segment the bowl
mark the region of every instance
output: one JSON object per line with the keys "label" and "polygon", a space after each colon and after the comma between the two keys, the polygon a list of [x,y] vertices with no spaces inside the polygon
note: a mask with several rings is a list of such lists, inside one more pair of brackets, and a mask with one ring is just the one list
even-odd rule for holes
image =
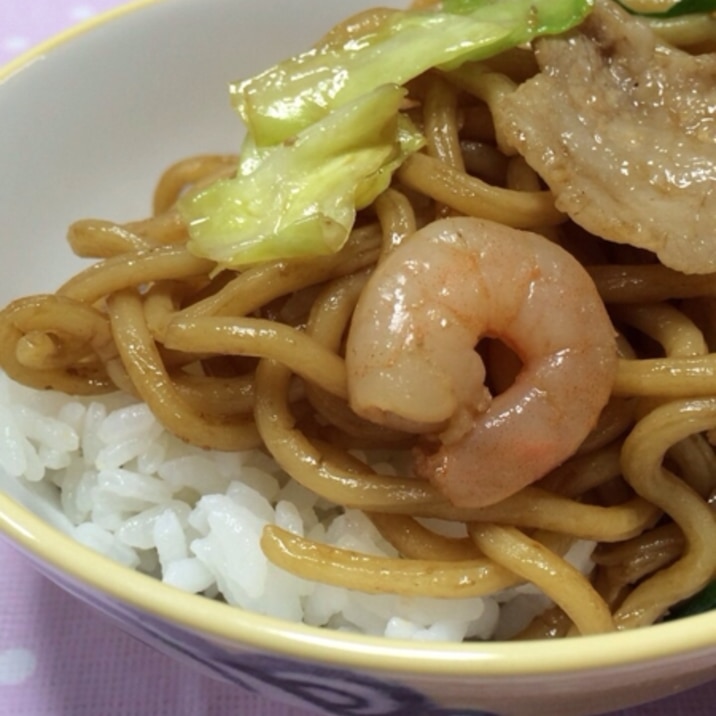
{"label": "bowl", "polygon": [[[159,173],[176,159],[196,152],[233,151],[239,143],[239,125],[227,99],[227,82],[254,73],[305,47],[336,21],[365,6],[365,0],[313,0],[308,4],[290,0],[144,0],[103,15],[99,20],[37,48],[0,72],[0,214],[3,218],[1,301],[54,288],[79,266],[64,243],[64,229],[78,217],[132,218],[147,215],[152,188]],[[114,562],[71,539],[56,505],[2,473],[0,477],[0,531],[47,577],[145,642],[216,677],[274,698],[336,716],[362,713],[378,716],[470,714],[596,714],[653,700],[710,680],[716,667],[716,612],[629,632],[554,641],[514,643],[422,643],[363,636],[310,627],[250,613],[209,598],[188,594]]]}

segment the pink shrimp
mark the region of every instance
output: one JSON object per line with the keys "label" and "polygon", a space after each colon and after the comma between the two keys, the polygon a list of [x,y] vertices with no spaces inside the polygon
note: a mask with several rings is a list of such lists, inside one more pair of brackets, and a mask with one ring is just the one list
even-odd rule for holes
{"label": "pink shrimp", "polygon": [[[480,219],[451,217],[426,226],[379,264],[358,302],[348,337],[346,358],[350,404],[357,414],[380,424],[430,436],[416,449],[415,472],[431,480],[453,504],[472,508],[496,503],[543,476],[574,453],[595,424],[611,393],[617,362],[615,332],[605,308],[588,273],[568,252],[541,236]],[[484,385],[485,367],[475,347],[483,336],[497,338],[517,354],[523,364],[515,380],[505,391],[493,397]]]}

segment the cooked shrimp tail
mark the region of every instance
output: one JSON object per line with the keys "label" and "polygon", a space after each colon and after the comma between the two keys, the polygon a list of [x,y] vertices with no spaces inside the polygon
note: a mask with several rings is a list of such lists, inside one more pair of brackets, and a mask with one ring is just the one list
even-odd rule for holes
{"label": "cooked shrimp tail", "polygon": [[[617,365],[616,334],[595,286],[583,267],[568,252],[541,236],[476,218],[449,218],[426,226],[384,260],[370,279],[357,306],[348,339],[346,360],[351,404],[356,413],[381,424],[426,435],[416,453],[414,467],[418,475],[430,479],[455,505],[475,507],[495,503],[542,477],[572,454],[593,428],[612,391]],[[498,339],[518,355],[522,365],[514,382],[503,392],[493,397],[485,386],[485,367],[475,346],[485,337]]]}

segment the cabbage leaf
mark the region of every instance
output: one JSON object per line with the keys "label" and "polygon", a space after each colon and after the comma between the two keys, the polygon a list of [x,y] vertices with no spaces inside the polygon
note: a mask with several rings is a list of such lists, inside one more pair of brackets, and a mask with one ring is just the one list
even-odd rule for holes
{"label": "cabbage leaf", "polygon": [[384,85],[333,112],[301,132],[288,144],[260,149],[247,140],[245,154],[236,177],[217,181],[182,200],[181,210],[190,227],[189,249],[197,255],[208,257],[224,266],[238,266],[251,263],[309,255],[323,255],[340,250],[354,223],[356,211],[367,205],[388,186],[393,172],[406,156],[422,146],[423,137],[399,110],[406,91],[396,85]]}
{"label": "cabbage leaf", "polygon": [[392,174],[410,154],[422,148],[424,139],[402,110],[406,94],[405,83],[431,68],[454,69],[466,62],[483,59],[526,42],[539,35],[560,33],[579,23],[591,10],[594,0],[445,0],[439,9],[392,11],[378,29],[366,30],[342,43],[330,42],[286,60],[255,77],[230,85],[230,97],[247,130],[236,175],[182,196],[177,207],[190,232],[189,250],[222,266],[238,267],[257,262],[338,252],[348,238],[358,212],[388,187]]}
{"label": "cabbage leaf", "polygon": [[373,34],[369,32],[338,47],[330,43],[289,58],[255,77],[230,85],[231,100],[258,145],[275,144],[286,139],[342,104],[386,83],[403,84],[433,67],[452,69],[465,62],[484,59],[528,41],[539,35],[560,33],[577,24],[592,8],[593,0],[446,0],[440,11],[428,10],[395,11]]}

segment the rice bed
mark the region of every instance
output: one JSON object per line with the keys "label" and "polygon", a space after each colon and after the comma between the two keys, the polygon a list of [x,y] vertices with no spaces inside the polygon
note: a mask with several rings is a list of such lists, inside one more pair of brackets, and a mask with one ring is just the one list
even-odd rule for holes
{"label": "rice bed", "polygon": [[[164,430],[145,405],[118,394],[99,399],[77,399],[52,391],[37,391],[18,385],[0,373],[0,474],[0,486],[87,546],[128,567],[152,575],[177,588],[228,602],[252,611],[313,625],[388,637],[426,640],[504,639],[515,633],[552,603],[532,585],[519,586],[490,597],[453,600],[368,594],[302,580],[266,561],[259,544],[264,525],[272,524],[334,545],[385,556],[397,555],[361,511],[337,509],[290,479],[262,450],[226,454],[189,446]],[[589,571],[592,543],[577,543],[567,556],[582,571]]]}

